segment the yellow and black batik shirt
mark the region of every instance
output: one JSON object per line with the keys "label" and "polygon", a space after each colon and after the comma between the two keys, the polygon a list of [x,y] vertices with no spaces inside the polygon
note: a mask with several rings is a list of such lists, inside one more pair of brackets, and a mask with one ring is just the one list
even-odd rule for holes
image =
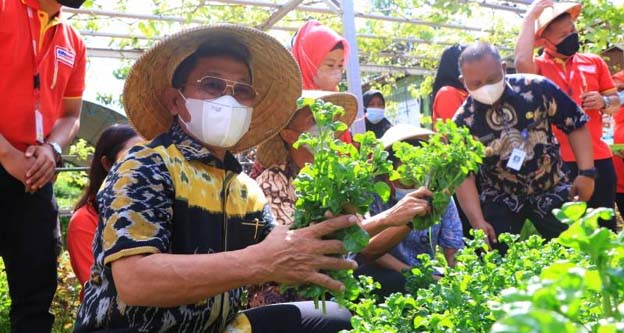
{"label": "yellow and black batik shirt", "polygon": [[85,289],[85,296],[78,313],[75,332],[86,332],[127,328],[139,332],[221,332],[239,310],[242,288],[235,289],[199,303],[167,308],[128,306],[119,299],[110,267],[111,262],[128,256],[161,253],[184,254],[202,254],[238,250],[261,241],[273,226],[273,219],[262,191],[253,180],[241,172],[241,166],[232,154],[227,153],[223,162],[219,160],[197,141],[188,136],[175,121],[169,132],[144,145],[134,147],[122,162],[113,167],[97,197],[100,216],[93,247],[95,262]]}

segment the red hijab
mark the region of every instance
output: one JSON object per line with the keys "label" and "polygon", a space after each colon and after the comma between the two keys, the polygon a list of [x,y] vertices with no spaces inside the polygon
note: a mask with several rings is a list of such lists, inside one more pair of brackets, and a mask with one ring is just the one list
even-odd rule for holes
{"label": "red hijab", "polygon": [[310,90],[319,90],[319,87],[314,83],[314,79],[323,60],[327,55],[338,43],[342,43],[346,60],[348,56],[349,47],[346,39],[334,31],[324,26],[316,20],[310,20],[303,25],[297,32],[293,43],[292,52],[301,70],[303,79],[303,89]]}

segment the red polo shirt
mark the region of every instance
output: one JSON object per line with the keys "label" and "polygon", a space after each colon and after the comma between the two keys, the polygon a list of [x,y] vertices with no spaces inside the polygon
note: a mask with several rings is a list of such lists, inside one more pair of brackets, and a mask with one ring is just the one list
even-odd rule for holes
{"label": "red polo shirt", "polygon": [[[550,79],[572,98],[577,104],[582,105],[581,95],[586,92],[597,91],[603,94],[615,93],[615,86],[607,65],[603,59],[597,55],[577,53],[564,61],[545,53],[535,59],[540,74]],[[603,123],[601,110],[584,110],[591,120],[586,124],[591,134],[594,154],[594,160],[604,159],[612,157],[611,151],[608,145],[601,139]],[[563,161],[571,162],[576,160],[567,137],[564,133],[553,127],[554,132],[560,144]]]}
{"label": "red polo shirt", "polygon": [[[39,109],[42,116],[43,133],[45,137],[49,135],[55,122],[61,115],[63,99],[72,98],[81,98],[83,93],[86,61],[86,48],[81,38],[75,30],[58,16],[49,19],[47,14],[39,9],[38,0],[1,0],[0,5],[4,6],[0,12],[0,73],[0,100],[1,104],[0,113],[3,119],[0,123],[0,133],[14,146],[23,151],[28,146],[36,143],[35,106],[39,100]],[[39,72],[40,88],[37,94],[34,85],[34,75]]]}

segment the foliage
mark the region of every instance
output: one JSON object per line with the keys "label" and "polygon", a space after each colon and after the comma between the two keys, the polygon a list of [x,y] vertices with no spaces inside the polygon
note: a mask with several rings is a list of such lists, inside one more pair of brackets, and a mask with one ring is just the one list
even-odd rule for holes
{"label": "foliage", "polygon": [[[310,98],[301,98],[298,102],[298,108],[308,107],[312,113],[319,131],[319,136],[313,136],[307,133],[302,134],[293,147],[301,149],[309,149],[314,155],[314,162],[303,167],[293,183],[297,196],[296,209],[292,228],[297,229],[325,220],[326,212],[331,212],[334,216],[342,214],[365,214],[374,199],[375,192],[386,201],[391,193],[388,185],[383,182],[375,182],[376,177],[386,174],[393,168],[387,158],[388,154],[372,132],[355,135],[354,140],[360,145],[359,149],[335,138],[335,133],[346,131],[347,125],[333,118],[344,114],[342,107]],[[369,235],[360,227],[356,225],[336,232],[335,238],[342,240],[347,251],[357,253],[368,245]],[[357,296],[357,284],[350,271],[330,271],[330,276],[345,283],[346,289],[344,293],[332,293],[341,303],[344,298],[353,299]],[[309,299],[323,299],[327,291],[318,286],[306,286],[300,289],[301,295]]]}
{"label": "foliage", "polygon": [[[58,174],[54,183],[54,192],[59,207],[66,209],[71,209],[75,205],[88,181],[88,176],[86,172],[82,171],[76,172],[62,172]],[[80,161],[87,161],[94,152],[94,147],[90,146],[84,139],[78,139],[69,147],[69,154]]]}
{"label": "foliage", "polygon": [[575,262],[563,261],[555,263],[543,271],[540,275],[524,281],[518,286],[504,291],[501,302],[497,304],[495,313],[499,319],[492,329],[491,333],[522,332],[532,333],[587,332],[619,332],[624,330],[624,232],[617,236],[607,229],[598,227],[598,218],[609,219],[613,216],[613,210],[604,208],[586,210],[586,203],[582,202],[566,203],[561,209],[554,210],[557,218],[570,224],[570,228],[560,235],[558,243],[586,256],[591,265],[578,267]]}
{"label": "foliage", "polygon": [[585,203],[571,203],[554,212],[559,218],[567,219],[571,227],[556,240],[546,243],[536,234],[525,241],[519,241],[517,236],[502,234],[500,240],[510,246],[504,258],[497,252],[487,252],[483,231],[478,231],[474,240],[468,240],[468,246],[458,253],[456,267],[446,269],[445,275],[435,284],[430,277],[434,267],[440,264],[426,256],[421,256],[422,266],[414,268],[408,278],[405,294],[394,293],[380,305],[363,298],[355,307],[352,333],[420,332],[511,332],[535,333],[566,332],[621,332],[624,328],[624,283],[624,233],[615,235],[606,229],[598,228],[597,217],[609,217],[612,211],[605,209],[589,210],[584,217]]}
{"label": "foliage", "polygon": [[6,277],[4,263],[0,257],[0,332],[10,332],[10,325],[9,314],[11,301],[9,296],[8,283]]}
{"label": "foliage", "polygon": [[438,121],[436,125],[437,133],[419,147],[403,142],[397,142],[393,146],[396,156],[403,163],[392,173],[391,180],[398,180],[406,186],[424,186],[433,192],[432,207],[432,213],[422,217],[416,217],[413,223],[414,229],[423,230],[440,221],[442,215],[448,206],[451,197],[456,189],[470,172],[476,172],[481,163],[484,152],[484,146],[470,134],[467,128],[458,126],[450,120],[446,122]]}

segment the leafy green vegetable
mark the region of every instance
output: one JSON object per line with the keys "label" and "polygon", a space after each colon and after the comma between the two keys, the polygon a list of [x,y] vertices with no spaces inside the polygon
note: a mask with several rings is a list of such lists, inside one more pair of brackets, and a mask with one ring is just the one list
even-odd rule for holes
{"label": "leafy green vegetable", "polygon": [[[390,191],[388,185],[380,181],[376,181],[377,177],[387,174],[392,170],[391,162],[387,161],[388,154],[372,132],[355,135],[354,140],[360,145],[359,150],[354,146],[343,142],[335,138],[335,132],[347,130],[347,125],[334,119],[345,111],[338,106],[318,100],[302,97],[298,102],[299,109],[308,106],[314,117],[320,134],[316,137],[304,132],[294,145],[295,149],[305,145],[314,153],[314,160],[312,164],[307,164],[299,173],[293,183],[298,198],[292,228],[299,229],[325,220],[325,212],[330,211],[333,215],[350,214],[366,214],[377,193],[383,200],[389,199]],[[345,284],[346,289],[344,293],[330,292],[318,286],[301,286],[298,292],[304,297],[323,301],[327,293],[333,295],[339,303],[345,304],[345,300],[356,299],[360,291],[351,271],[329,271],[329,275]],[[347,252],[357,253],[367,246],[369,241],[369,234],[357,225],[339,231],[332,236],[342,241]]]}
{"label": "leafy green vegetable", "polygon": [[428,142],[424,142],[421,147],[416,147],[404,142],[397,142],[393,146],[396,156],[403,163],[392,173],[391,180],[398,180],[408,186],[425,186],[434,193],[432,200],[432,213],[425,216],[414,218],[413,227],[418,230],[423,230],[438,222],[449,204],[450,198],[456,189],[470,172],[476,172],[484,155],[484,147],[478,140],[474,139],[467,128],[458,126],[452,121],[438,121],[436,125],[438,132],[431,137]]}

